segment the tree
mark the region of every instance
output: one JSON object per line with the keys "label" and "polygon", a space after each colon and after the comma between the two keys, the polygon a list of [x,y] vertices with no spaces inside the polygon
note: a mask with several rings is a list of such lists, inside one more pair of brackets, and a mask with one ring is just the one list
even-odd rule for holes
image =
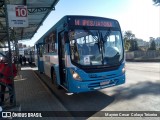
{"label": "tree", "polygon": [[130,41],[125,39],[124,37],[124,42],[125,46],[124,46],[126,51],[129,51],[130,47]]}
{"label": "tree", "polygon": [[133,31],[125,31],[124,36],[125,39],[130,40],[134,39],[135,37],[135,35],[131,32]]}
{"label": "tree", "polygon": [[154,3],[154,5],[160,6],[160,0],[152,0]]}
{"label": "tree", "polygon": [[150,48],[147,50],[156,50],[156,44],[154,40],[152,40],[151,43]]}
{"label": "tree", "polygon": [[125,48],[125,50],[129,51],[133,51],[138,50],[138,45],[134,34],[130,31],[126,31],[124,34]]}
{"label": "tree", "polygon": [[136,39],[130,41],[130,46],[129,51],[133,51],[138,50],[138,45]]}
{"label": "tree", "polygon": [[135,38],[134,45],[134,50],[139,50],[138,44]]}

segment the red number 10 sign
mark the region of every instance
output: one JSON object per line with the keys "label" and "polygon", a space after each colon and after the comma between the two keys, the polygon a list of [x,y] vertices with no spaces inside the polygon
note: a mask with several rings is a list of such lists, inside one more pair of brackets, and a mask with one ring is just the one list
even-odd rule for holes
{"label": "red number 10 sign", "polygon": [[27,17],[27,8],[16,7],[16,16],[19,17]]}

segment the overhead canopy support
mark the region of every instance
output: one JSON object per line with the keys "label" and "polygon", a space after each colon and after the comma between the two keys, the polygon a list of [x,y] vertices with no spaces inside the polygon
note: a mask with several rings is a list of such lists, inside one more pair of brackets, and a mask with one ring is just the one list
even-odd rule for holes
{"label": "overhead canopy support", "polygon": [[[9,30],[14,31],[14,35],[15,39],[20,40],[24,40],[31,39],[40,27],[51,11],[54,10],[56,5],[59,1],[60,0],[6,0],[9,2],[6,4],[17,5],[26,5],[28,10],[28,16],[29,26],[25,28],[12,28]],[[0,0],[0,43],[2,39],[7,41],[6,37],[5,39],[4,36],[6,34],[8,33],[5,33],[6,29],[6,15],[4,11],[4,0]],[[3,32],[2,30],[3,28]],[[11,39],[12,41],[12,38]]]}
{"label": "overhead canopy support", "polygon": [[[58,2],[60,0],[0,0],[0,48],[8,48],[9,53],[8,56],[0,52],[0,55],[6,58],[7,58],[7,62],[8,62],[12,72],[10,78],[12,82],[13,88],[10,89],[11,96],[12,95],[14,95],[14,105],[16,104],[16,100],[15,93],[13,76],[12,57],[11,41],[13,41],[15,42],[15,50],[16,52],[19,50],[16,50],[19,47],[16,47],[18,42],[18,40],[22,40],[31,39],[37,31],[42,24],[43,22],[52,10],[55,10],[55,6]],[[7,6],[8,4],[15,5],[26,5],[28,8],[28,19],[29,25],[28,27],[20,28],[10,28],[8,22],[8,15]],[[0,85],[8,86],[5,84],[1,81],[0,80]],[[7,93],[8,92],[4,92],[4,93],[0,91],[0,95],[3,94]],[[6,44],[2,44],[2,43],[6,43]],[[6,46],[7,43],[8,46]]]}

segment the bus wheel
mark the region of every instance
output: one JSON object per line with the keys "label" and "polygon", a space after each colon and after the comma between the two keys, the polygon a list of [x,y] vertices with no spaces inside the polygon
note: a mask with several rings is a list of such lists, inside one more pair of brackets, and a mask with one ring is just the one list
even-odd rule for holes
{"label": "bus wheel", "polygon": [[60,89],[61,87],[59,84],[58,86],[56,74],[53,70],[52,72],[52,83],[55,84],[56,88]]}

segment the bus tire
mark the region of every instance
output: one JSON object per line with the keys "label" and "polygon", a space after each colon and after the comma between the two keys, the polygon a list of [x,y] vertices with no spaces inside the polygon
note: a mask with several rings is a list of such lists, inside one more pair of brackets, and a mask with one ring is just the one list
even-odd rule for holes
{"label": "bus tire", "polygon": [[51,72],[52,70],[51,75],[52,83],[55,84],[56,88],[59,89],[61,88],[60,84],[59,86],[57,82],[57,77],[55,72],[52,68]]}

